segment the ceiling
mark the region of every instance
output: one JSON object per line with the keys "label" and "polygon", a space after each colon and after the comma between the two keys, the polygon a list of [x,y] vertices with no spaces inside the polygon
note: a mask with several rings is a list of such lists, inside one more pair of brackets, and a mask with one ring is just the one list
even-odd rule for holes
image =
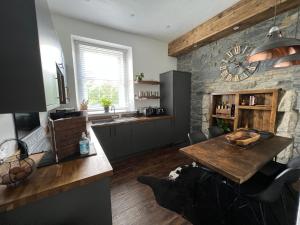
{"label": "ceiling", "polygon": [[175,39],[185,33],[239,1],[237,0],[152,0],[48,0],[51,10],[55,13],[105,26],[124,31],[142,35],[169,42]]}

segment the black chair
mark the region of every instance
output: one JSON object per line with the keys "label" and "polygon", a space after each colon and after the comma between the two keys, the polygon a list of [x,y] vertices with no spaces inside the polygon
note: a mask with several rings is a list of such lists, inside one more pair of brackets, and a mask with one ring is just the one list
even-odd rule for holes
{"label": "black chair", "polygon": [[300,156],[297,157],[289,161],[287,165],[288,168],[300,168]]}
{"label": "black chair", "polygon": [[212,138],[220,136],[224,134],[224,130],[223,129],[216,126],[211,126],[213,127],[208,128],[209,134],[209,138]]}
{"label": "black chair", "polygon": [[188,133],[188,136],[190,144],[191,145],[207,140],[206,136],[202,133],[204,132],[198,131],[196,132]]}
{"label": "black chair", "polygon": [[[287,168],[272,180],[270,177],[265,176],[260,173],[258,173],[248,181],[241,185],[239,187],[237,192],[240,198],[248,200],[248,203],[245,205],[249,205],[254,215],[258,222],[260,221],[258,217],[252,207],[251,208],[250,200],[256,200],[259,206],[259,211],[261,220],[263,225],[267,225],[265,218],[265,214],[264,209],[265,203],[272,203],[280,199],[281,200],[281,204],[284,210],[286,220],[288,220],[286,206],[284,197],[283,190],[287,185],[296,181],[300,178],[300,168]],[[289,225],[288,221],[286,221],[286,225]]]}
{"label": "black chair", "polygon": [[287,165],[283,164],[273,161],[271,161],[267,164],[261,169],[260,168],[260,172],[267,176],[272,176],[274,177],[283,171],[287,168],[300,168],[300,156],[297,157],[289,161]]}
{"label": "black chair", "polygon": [[259,170],[259,172],[266,176],[275,178],[275,177],[287,168],[288,167],[284,164],[279,163],[275,161],[271,161],[269,162],[263,167]]}
{"label": "black chair", "polygon": [[[208,140],[202,131],[198,131],[196,132],[188,133],[188,137],[190,144],[191,145],[199,143],[203,141]],[[199,166],[202,170],[212,175],[214,175],[216,180],[220,183],[222,182],[222,177],[221,177],[214,171],[204,166]],[[216,181],[216,184],[215,189],[216,187],[217,203],[217,204],[219,208],[221,204],[220,203],[219,197],[220,193],[219,188],[219,183],[218,185]]]}

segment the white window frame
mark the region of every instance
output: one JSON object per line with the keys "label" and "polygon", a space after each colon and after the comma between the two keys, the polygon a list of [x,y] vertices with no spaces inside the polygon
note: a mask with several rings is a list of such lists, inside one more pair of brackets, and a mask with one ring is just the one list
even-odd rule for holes
{"label": "white window frame", "polygon": [[[81,77],[79,73],[80,69],[78,43],[83,44],[88,46],[101,48],[123,52],[124,60],[124,81],[129,83],[125,87],[125,102],[127,102],[127,106],[120,108],[116,108],[117,111],[123,112],[130,111],[134,110],[134,89],[132,58],[132,49],[131,47],[113,43],[92,39],[74,35],[71,36],[74,69],[75,85],[76,95],[76,99],[77,107],[80,108],[80,102],[83,100],[81,95],[80,86],[80,81]],[[93,113],[98,112],[102,113],[104,111],[103,107],[95,109],[88,109],[88,111]]]}

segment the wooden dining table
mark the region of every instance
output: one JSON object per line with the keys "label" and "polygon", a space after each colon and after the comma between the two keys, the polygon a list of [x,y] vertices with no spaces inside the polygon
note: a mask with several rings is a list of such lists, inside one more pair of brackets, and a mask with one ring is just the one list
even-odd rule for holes
{"label": "wooden dining table", "polygon": [[238,146],[230,143],[225,139],[225,135],[217,137],[180,149],[181,152],[206,167],[239,184],[246,182],[249,179],[265,165],[292,143],[293,139],[279,136],[274,136],[270,138],[258,141],[250,146],[244,147]]}

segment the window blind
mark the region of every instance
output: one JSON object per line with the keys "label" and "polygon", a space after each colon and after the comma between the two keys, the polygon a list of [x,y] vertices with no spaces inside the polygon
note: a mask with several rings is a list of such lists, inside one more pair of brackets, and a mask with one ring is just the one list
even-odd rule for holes
{"label": "window blind", "polygon": [[128,68],[128,53],[126,49],[121,49],[110,47],[111,46],[96,45],[80,41],[75,41],[75,49],[77,69],[77,88],[79,101],[85,100],[89,100],[89,110],[102,110],[103,108],[100,103],[100,100],[105,97],[111,99],[116,109],[125,110],[130,109],[130,90],[129,90],[131,79],[129,79]]}

